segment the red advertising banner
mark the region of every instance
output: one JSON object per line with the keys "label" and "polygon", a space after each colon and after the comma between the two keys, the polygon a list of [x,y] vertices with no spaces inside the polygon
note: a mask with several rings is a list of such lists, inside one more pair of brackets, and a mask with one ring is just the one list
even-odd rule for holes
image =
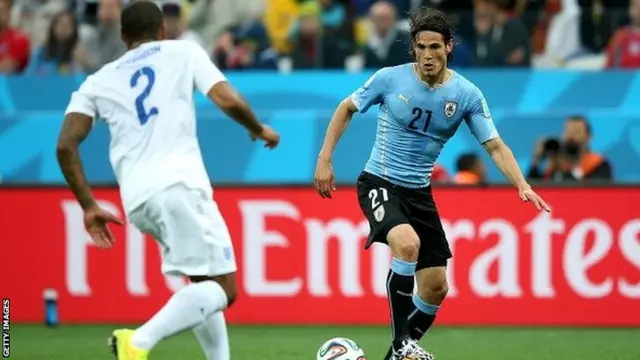
{"label": "red advertising banner", "polygon": [[[507,188],[444,188],[434,191],[454,255],[449,270],[450,293],[437,320],[442,324],[583,325],[640,326],[640,188],[560,188],[539,190],[554,208],[551,214],[538,213],[531,205],[521,203],[515,191]],[[216,190],[215,197],[233,235],[239,270],[239,299],[227,314],[230,323],[285,323],[384,324],[389,322],[384,282],[389,266],[389,253],[385,245],[375,245],[368,251],[361,250],[369,228],[358,207],[354,188],[340,188],[332,200],[322,200],[309,188],[224,188]],[[159,251],[155,243],[141,235],[132,225],[112,228],[118,244],[110,250],[102,250],[93,245],[84,231],[81,210],[68,190],[0,188],[0,261],[3,265],[0,281],[0,296],[12,298],[13,321],[42,321],[43,315],[42,292],[49,287],[58,291],[61,321],[66,322],[142,322],[158,310],[172,293],[184,285],[183,279],[163,277],[160,273]],[[106,208],[123,217],[117,189],[98,189],[95,194]]]}

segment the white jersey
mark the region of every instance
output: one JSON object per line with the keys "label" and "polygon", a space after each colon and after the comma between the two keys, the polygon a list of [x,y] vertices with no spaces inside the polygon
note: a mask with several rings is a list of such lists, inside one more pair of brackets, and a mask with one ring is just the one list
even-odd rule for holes
{"label": "white jersey", "polygon": [[206,95],[215,84],[227,80],[200,46],[189,40],[166,40],[145,43],[129,51],[115,61],[108,64],[85,80],[78,90],[73,93],[65,113],[80,113],[107,122],[110,133],[110,161],[120,187],[121,196],[126,212],[130,213],[156,193],[177,183],[182,183],[189,188],[199,189],[212,196],[210,180],[205,169],[196,134],[196,122],[193,95],[195,88]]}

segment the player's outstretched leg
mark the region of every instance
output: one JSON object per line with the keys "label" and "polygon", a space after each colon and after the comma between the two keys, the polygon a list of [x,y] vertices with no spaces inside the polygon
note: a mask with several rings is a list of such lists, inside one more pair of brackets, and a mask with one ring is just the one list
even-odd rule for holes
{"label": "player's outstretched leg", "polygon": [[418,294],[414,294],[413,301],[415,307],[409,316],[410,335],[412,339],[419,341],[423,337],[434,322],[435,318],[440,306],[431,304],[422,299]]}
{"label": "player's outstretched leg", "polygon": [[193,331],[205,354],[207,360],[230,360],[230,352],[227,329],[225,319],[223,312],[218,312],[211,315],[201,324],[193,328]]}
{"label": "player's outstretched leg", "polygon": [[423,268],[417,271],[416,276],[418,284],[418,293],[413,296],[413,304],[415,309],[411,314],[409,320],[409,326],[411,330],[411,337],[416,340],[420,340],[433,324],[437,313],[448,292],[448,286],[446,276],[446,266],[430,266],[432,267]]}
{"label": "player's outstretched leg", "polygon": [[175,293],[160,311],[153,316],[149,321],[135,331],[129,330],[115,330],[110,340],[116,359],[121,360],[147,360],[149,352],[160,341],[185,330],[194,328],[205,323],[208,317],[227,308],[235,299],[236,295],[235,284],[235,273],[213,277],[190,277],[192,283]]}
{"label": "player's outstretched leg", "polygon": [[[408,323],[410,334],[410,338],[418,342],[424,336],[435,320],[435,316],[440,306],[431,304],[421,299],[419,295],[414,294],[412,299],[414,306],[408,317]],[[392,357],[393,349],[391,346],[384,358],[384,360],[390,360]]]}
{"label": "player's outstretched leg", "polygon": [[413,308],[412,299],[415,272],[420,244],[418,236],[412,227],[406,223],[394,227],[387,233],[387,241],[391,249],[393,257],[390,270],[387,279],[387,290],[391,315],[393,359],[402,359],[412,356],[419,360],[428,360],[430,355],[417,346],[416,342],[410,338],[409,315]]}
{"label": "player's outstretched leg", "polygon": [[[448,287],[446,279],[446,267],[442,266],[438,266],[421,269],[416,272],[416,276],[418,283],[418,293],[413,295],[412,300],[412,307],[408,319],[408,326],[411,339],[418,341],[425,335],[434,322],[437,313],[448,292]],[[392,359],[393,351],[391,347],[384,358],[386,360]]]}
{"label": "player's outstretched leg", "polygon": [[[413,306],[408,319],[408,325],[411,339],[418,341],[426,334],[434,322],[437,313],[448,292],[448,287],[446,279],[446,267],[442,266],[423,268],[415,273],[418,283],[418,293],[413,295],[412,300]],[[388,360],[392,358],[392,348],[390,348],[384,359]]]}

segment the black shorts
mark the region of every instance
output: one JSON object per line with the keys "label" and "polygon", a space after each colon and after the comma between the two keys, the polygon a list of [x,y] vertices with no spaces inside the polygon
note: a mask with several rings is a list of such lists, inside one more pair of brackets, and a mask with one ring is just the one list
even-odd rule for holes
{"label": "black shorts", "polygon": [[358,179],[357,188],[359,203],[362,210],[369,222],[371,230],[367,241],[366,248],[370,247],[373,242],[387,243],[386,237],[389,231],[394,227],[401,224],[410,224],[420,238],[420,246],[417,266],[417,270],[426,268],[446,265],[448,260],[452,255],[432,194],[431,186],[420,188],[408,188],[396,185],[370,173],[362,172]]}

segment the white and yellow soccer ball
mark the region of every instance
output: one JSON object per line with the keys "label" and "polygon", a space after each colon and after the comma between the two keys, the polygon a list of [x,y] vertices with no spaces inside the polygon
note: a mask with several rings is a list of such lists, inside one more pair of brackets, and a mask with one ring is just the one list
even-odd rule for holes
{"label": "white and yellow soccer ball", "polygon": [[366,360],[363,350],[352,340],[348,339],[349,338],[336,337],[325,342],[319,349],[317,353],[317,360]]}

